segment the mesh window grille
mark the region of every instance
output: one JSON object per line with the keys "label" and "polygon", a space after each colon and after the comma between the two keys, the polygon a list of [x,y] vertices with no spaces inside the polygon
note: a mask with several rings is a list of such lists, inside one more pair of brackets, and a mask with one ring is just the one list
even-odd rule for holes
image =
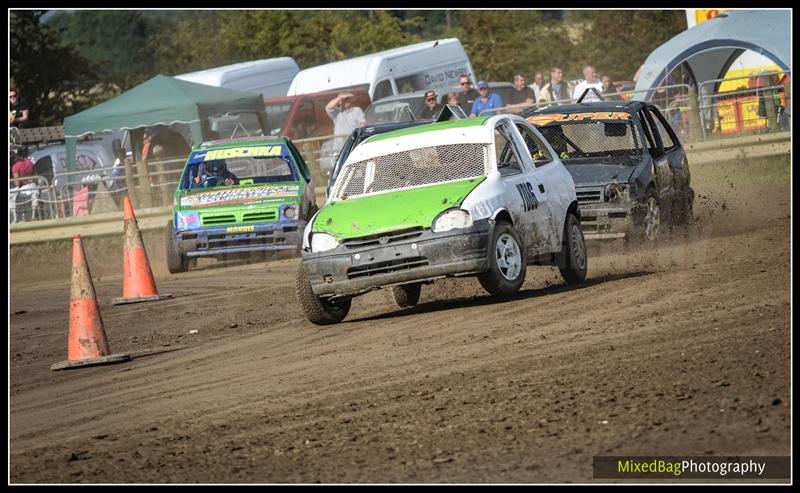
{"label": "mesh window grille", "polygon": [[339,198],[344,196],[351,197],[370,193],[482,176],[488,172],[486,158],[489,147],[485,144],[459,144],[429,147],[389,154],[349,164],[340,172],[332,196]]}
{"label": "mesh window grille", "polygon": [[566,152],[567,159],[572,158],[630,156],[641,154],[635,129],[632,123],[614,122],[593,122],[543,126],[539,129],[557,153],[563,157]]}

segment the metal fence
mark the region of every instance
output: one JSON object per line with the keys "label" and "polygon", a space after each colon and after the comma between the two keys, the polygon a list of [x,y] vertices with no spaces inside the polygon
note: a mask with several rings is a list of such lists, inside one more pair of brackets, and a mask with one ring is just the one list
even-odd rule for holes
{"label": "metal fence", "polygon": [[[680,138],[687,142],[696,142],[714,139],[789,130],[791,125],[789,84],[773,84],[757,87],[750,87],[733,91],[713,92],[720,83],[744,79],[751,83],[755,79],[791,75],[790,71],[706,81],[697,88],[686,84],[677,84],[644,90],[618,91],[612,97],[618,98],[621,103],[635,99],[637,95],[650,96],[649,101],[659,108]],[[481,116],[508,113],[520,114],[528,110],[575,103],[571,98],[556,101],[517,105],[510,105],[482,112]],[[610,95],[605,95],[607,102]]]}
{"label": "metal fence", "polygon": [[135,207],[154,207],[170,205],[185,163],[185,157],[170,160],[127,162],[120,166],[57,173],[51,176],[33,176],[9,179],[9,224],[29,221],[78,217],[103,212],[119,211],[122,207],[122,199],[126,194],[130,197]]}

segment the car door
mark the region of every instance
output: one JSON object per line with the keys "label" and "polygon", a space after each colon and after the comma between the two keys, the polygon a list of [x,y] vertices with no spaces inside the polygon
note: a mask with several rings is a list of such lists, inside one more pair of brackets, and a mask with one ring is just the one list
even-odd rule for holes
{"label": "car door", "polygon": [[673,186],[675,190],[683,190],[689,187],[689,171],[684,149],[673,130],[662,114],[654,107],[648,108],[656,128],[661,139],[665,155],[667,159],[673,181]]}
{"label": "car door", "polygon": [[568,171],[555,159],[542,138],[529,122],[520,121],[515,124],[524,144],[523,155],[523,160],[537,180],[537,190],[542,203],[547,207],[548,215],[548,221],[546,230],[549,241],[550,251],[559,251],[561,247],[561,239],[567,210],[575,193],[573,180]]}
{"label": "car door", "polygon": [[550,221],[550,214],[546,194],[541,189],[538,177],[524,161],[524,145],[518,132],[510,121],[503,119],[495,126],[495,149],[498,169],[504,188],[506,203],[515,226],[530,258],[537,256],[549,250],[547,233]]}
{"label": "car door", "polygon": [[669,163],[669,159],[665,152],[661,138],[660,133],[655,125],[654,117],[649,109],[643,108],[638,112],[645,135],[645,140],[649,152],[653,160],[654,166],[654,176],[656,191],[657,195],[662,198],[669,197],[673,189],[673,173]]}

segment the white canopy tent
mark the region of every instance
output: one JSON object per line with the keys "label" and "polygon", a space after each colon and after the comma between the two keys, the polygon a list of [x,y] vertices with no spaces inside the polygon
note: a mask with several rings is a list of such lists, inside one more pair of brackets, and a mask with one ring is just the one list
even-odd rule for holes
{"label": "white canopy tent", "polygon": [[[731,65],[745,50],[751,50],[768,58],[783,70],[790,71],[790,53],[791,39],[790,22],[791,10],[740,11],[727,11],[706,22],[686,30],[660,46],[650,54],[641,68],[635,89],[635,99],[650,100],[658,86],[664,84],[669,74],[684,63],[698,87],[705,82],[723,78]],[[715,91],[714,84],[708,84],[703,88],[703,93]]]}

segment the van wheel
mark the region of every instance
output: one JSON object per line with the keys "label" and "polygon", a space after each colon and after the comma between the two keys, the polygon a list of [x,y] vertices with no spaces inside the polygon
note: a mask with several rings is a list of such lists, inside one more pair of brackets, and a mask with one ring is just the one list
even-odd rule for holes
{"label": "van wheel", "polygon": [[579,220],[574,214],[568,212],[565,224],[561,250],[558,256],[558,264],[560,272],[564,280],[570,285],[574,285],[579,284],[585,280],[588,268],[588,262],[585,242]]}
{"label": "van wheel", "polygon": [[500,220],[495,225],[489,247],[489,269],[478,276],[479,281],[483,288],[492,296],[504,297],[516,293],[521,287],[525,278],[527,267],[527,259],[525,250],[517,232],[509,223]]}
{"label": "van wheel", "polygon": [[189,258],[185,255],[179,253],[172,234],[173,230],[173,221],[169,220],[165,231],[166,249],[166,254],[167,266],[170,273],[178,273],[185,272],[188,270],[190,262]]}
{"label": "van wheel", "polygon": [[417,305],[419,301],[421,292],[421,283],[412,283],[414,284],[409,284],[397,286],[393,286],[392,289],[393,296],[398,306],[402,308],[407,307],[411,307]]}
{"label": "van wheel", "polygon": [[296,296],[301,305],[303,313],[309,321],[317,325],[328,325],[341,322],[347,315],[351,306],[352,299],[341,300],[341,299],[333,301],[316,296],[313,291],[302,263],[298,267],[296,278]]}

